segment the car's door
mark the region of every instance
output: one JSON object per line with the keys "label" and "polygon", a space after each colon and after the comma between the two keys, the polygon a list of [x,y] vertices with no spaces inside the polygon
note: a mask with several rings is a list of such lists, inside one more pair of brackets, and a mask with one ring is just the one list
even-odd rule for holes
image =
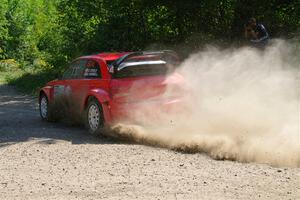
{"label": "car's door", "polygon": [[80,63],[78,67],[74,74],[74,80],[73,78],[70,82],[70,86],[72,91],[72,97],[78,105],[78,108],[83,109],[85,100],[86,99],[89,92],[90,91],[95,88],[99,88],[105,90],[107,90],[108,85],[107,80],[104,80],[101,72],[101,68],[99,62],[95,59],[89,59],[83,58]]}
{"label": "car's door", "polygon": [[95,59],[89,59],[86,64],[85,70],[84,73],[84,83],[85,83],[87,87],[87,91],[89,91],[95,88],[106,90],[108,89],[107,79],[104,78],[102,71],[102,67],[106,67],[104,66],[101,67],[100,63]]}
{"label": "car's door", "polygon": [[72,73],[71,78],[67,81],[66,88],[65,87],[66,94],[68,94],[72,101],[73,107],[76,108],[80,108],[83,97],[85,93],[85,90],[83,86],[84,85],[83,82],[84,72],[87,61],[86,59],[77,59],[74,63],[73,61],[72,69]]}
{"label": "car's door", "polygon": [[79,61],[75,61],[71,63],[70,64],[63,74],[61,79],[55,81],[53,95],[54,99],[56,99],[59,97],[66,96],[70,95],[71,91],[70,82],[73,78],[74,76],[74,69],[78,64]]}

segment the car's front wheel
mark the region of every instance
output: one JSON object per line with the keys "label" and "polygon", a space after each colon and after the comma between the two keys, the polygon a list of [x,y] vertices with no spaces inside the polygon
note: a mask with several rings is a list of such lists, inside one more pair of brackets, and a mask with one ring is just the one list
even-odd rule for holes
{"label": "car's front wheel", "polygon": [[90,133],[94,135],[97,135],[102,133],[104,126],[104,120],[102,108],[101,104],[95,99],[94,98],[90,100],[89,101],[86,109],[85,120],[85,125],[89,132]]}
{"label": "car's front wheel", "polygon": [[45,94],[43,94],[40,96],[39,107],[40,115],[42,119],[42,120],[49,121],[49,104],[48,99]]}

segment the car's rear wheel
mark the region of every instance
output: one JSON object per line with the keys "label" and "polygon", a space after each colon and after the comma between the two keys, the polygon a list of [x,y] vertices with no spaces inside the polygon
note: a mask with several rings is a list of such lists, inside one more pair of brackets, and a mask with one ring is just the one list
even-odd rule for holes
{"label": "car's rear wheel", "polygon": [[39,103],[39,107],[40,115],[42,119],[42,120],[49,121],[49,104],[47,96],[44,94],[43,93],[40,97]]}
{"label": "car's rear wheel", "polygon": [[102,133],[103,132],[104,124],[104,120],[102,107],[101,104],[95,99],[93,98],[89,100],[86,110],[85,119],[85,125],[89,132],[90,133],[94,135],[97,135]]}

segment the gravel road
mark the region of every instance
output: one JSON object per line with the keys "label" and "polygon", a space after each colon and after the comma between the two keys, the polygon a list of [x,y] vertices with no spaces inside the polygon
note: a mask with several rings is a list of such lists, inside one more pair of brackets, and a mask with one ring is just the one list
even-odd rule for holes
{"label": "gravel road", "polygon": [[247,164],[229,161],[216,161],[203,154],[186,154],[164,149],[145,146],[137,144],[130,144],[110,138],[89,136],[82,127],[72,127],[59,123],[50,123],[42,122],[39,117],[36,98],[17,93],[12,87],[0,85],[0,199],[148,199],[270,199],[274,200],[293,199],[300,199],[300,168],[275,168],[262,164]]}

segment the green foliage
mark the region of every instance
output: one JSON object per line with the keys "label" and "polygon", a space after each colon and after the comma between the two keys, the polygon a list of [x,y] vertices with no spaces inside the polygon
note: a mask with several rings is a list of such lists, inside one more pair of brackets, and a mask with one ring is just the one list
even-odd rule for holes
{"label": "green foliage", "polygon": [[234,41],[239,41],[243,40],[243,28],[246,21],[253,16],[257,17],[259,21],[263,22],[269,30],[272,37],[292,36],[296,32],[300,22],[298,13],[300,6],[298,1],[284,1],[280,2],[273,0],[250,1],[224,0],[204,0],[200,1],[190,0],[183,1],[163,0],[155,0],[151,1],[143,0],[94,0],[93,2],[66,0],[62,0],[60,3],[59,11],[64,13],[62,20],[66,29],[65,35],[67,36],[67,51],[70,58],[75,57],[79,55],[92,53],[100,51],[126,51],[146,49],[155,46],[167,46],[179,50],[187,47],[191,50],[196,49],[208,43],[217,43],[228,44]]}
{"label": "green foliage", "polygon": [[77,56],[99,52],[120,51],[132,51],[157,48],[169,48],[177,50],[181,54],[185,55],[209,43],[220,44],[230,44],[234,42],[240,43],[243,39],[243,27],[248,18],[254,16],[267,27],[272,37],[284,37],[291,38],[296,36],[300,26],[300,2],[291,0],[284,1],[268,0],[253,1],[239,0],[156,0],[95,0],[91,1],[85,0],[1,0],[0,7],[0,59],[14,59],[24,73],[34,74],[44,72],[58,74],[63,71],[65,64]]}
{"label": "green foliage", "polygon": [[5,60],[0,60],[0,71],[4,72],[9,71],[18,70],[19,68],[19,64],[13,59],[7,59]]}
{"label": "green foliage", "polygon": [[3,25],[0,34],[0,38],[6,38],[0,41],[4,41],[2,58],[13,58],[26,65],[30,65],[34,63],[36,59],[41,60],[47,60],[51,55],[49,51],[45,51],[48,47],[45,48],[44,42],[46,37],[53,34],[53,40],[56,35],[51,33],[56,33],[53,28],[57,25],[55,21],[58,17],[56,10],[56,5],[54,1],[40,0],[9,0],[4,2],[3,10],[0,6],[2,16],[5,20],[0,20],[0,24]]}
{"label": "green foliage", "polygon": [[5,14],[8,8],[8,4],[7,1],[2,1],[4,2],[0,3],[0,59],[2,59],[6,57],[6,45],[8,38],[8,33],[7,22],[8,24]]}

